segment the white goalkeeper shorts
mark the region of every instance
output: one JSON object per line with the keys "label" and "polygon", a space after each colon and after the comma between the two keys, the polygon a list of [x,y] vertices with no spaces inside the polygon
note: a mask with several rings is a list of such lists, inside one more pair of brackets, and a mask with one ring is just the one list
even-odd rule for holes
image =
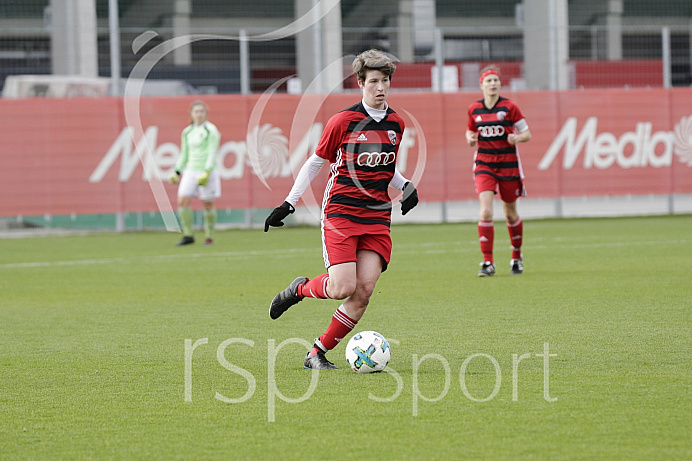
{"label": "white goalkeeper shorts", "polygon": [[221,196],[221,184],[219,172],[216,170],[211,170],[207,184],[203,186],[198,185],[198,179],[205,171],[198,171],[184,170],[182,173],[177,196],[196,197],[203,201],[211,201]]}

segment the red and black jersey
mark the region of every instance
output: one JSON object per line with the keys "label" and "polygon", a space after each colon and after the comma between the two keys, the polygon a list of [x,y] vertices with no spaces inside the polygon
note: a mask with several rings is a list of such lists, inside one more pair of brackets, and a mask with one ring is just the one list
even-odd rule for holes
{"label": "red and black jersey", "polygon": [[476,101],[469,106],[468,113],[468,130],[478,132],[478,146],[474,159],[474,175],[488,174],[499,180],[519,180],[524,178],[518,153],[515,145],[511,145],[507,140],[508,134],[515,132],[515,124],[525,118],[517,105],[508,99],[500,97],[494,107],[490,108],[486,107],[483,100]]}
{"label": "red and black jersey", "polygon": [[383,225],[389,227],[391,220],[391,202],[388,192],[388,186],[395,172],[396,160],[405,125],[400,116],[390,108],[380,123],[370,117],[361,102],[334,115],[327,123],[315,153],[330,162],[330,176],[326,187],[322,206],[323,218],[344,218],[356,223],[371,225]]}

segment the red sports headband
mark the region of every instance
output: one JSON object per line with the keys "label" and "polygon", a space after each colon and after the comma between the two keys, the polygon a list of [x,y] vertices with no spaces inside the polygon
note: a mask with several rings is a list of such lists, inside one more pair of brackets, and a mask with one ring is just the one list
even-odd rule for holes
{"label": "red sports headband", "polygon": [[493,68],[482,73],[479,80],[479,83],[483,83],[482,82],[486,76],[493,74],[498,76],[499,79],[499,75],[498,71],[494,70]]}

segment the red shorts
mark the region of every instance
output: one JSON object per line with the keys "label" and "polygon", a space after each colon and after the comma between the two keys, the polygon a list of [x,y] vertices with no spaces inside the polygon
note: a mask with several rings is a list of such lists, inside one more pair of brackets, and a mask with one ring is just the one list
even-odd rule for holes
{"label": "red shorts", "polygon": [[492,191],[496,193],[499,191],[500,196],[503,202],[511,203],[516,201],[518,197],[526,196],[526,192],[522,180],[499,180],[493,176],[488,174],[479,174],[474,176],[477,194],[486,191]]}
{"label": "red shorts", "polygon": [[377,224],[371,225],[359,224],[344,218],[330,218],[325,220],[322,226],[323,254],[326,269],[337,264],[357,261],[357,251],[362,249],[375,251],[382,259],[384,273],[391,258],[392,244],[389,227]]}

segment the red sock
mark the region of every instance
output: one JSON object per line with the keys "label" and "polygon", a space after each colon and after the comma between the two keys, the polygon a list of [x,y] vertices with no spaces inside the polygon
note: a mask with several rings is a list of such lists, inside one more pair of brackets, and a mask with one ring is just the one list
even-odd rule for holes
{"label": "red sock", "polygon": [[329,279],[329,274],[323,274],[307,281],[298,287],[298,294],[303,297],[306,297],[322,299],[331,299],[327,293],[326,286]]}
{"label": "red sock", "polygon": [[493,256],[494,234],[494,225],[492,220],[488,221],[480,220],[478,224],[478,232],[479,236],[480,248],[484,256],[484,261],[488,261],[493,263]]}
{"label": "red sock", "polygon": [[513,223],[507,223],[510,239],[512,247],[512,259],[521,259],[521,249],[523,237],[523,222],[520,217]]}
{"label": "red sock", "polygon": [[[320,336],[318,340],[320,344],[324,347],[325,352],[334,348],[342,341],[355,326],[357,322],[348,316],[344,311],[343,304],[335,312],[329,326],[323,335]],[[317,353],[314,349],[313,353]]]}

